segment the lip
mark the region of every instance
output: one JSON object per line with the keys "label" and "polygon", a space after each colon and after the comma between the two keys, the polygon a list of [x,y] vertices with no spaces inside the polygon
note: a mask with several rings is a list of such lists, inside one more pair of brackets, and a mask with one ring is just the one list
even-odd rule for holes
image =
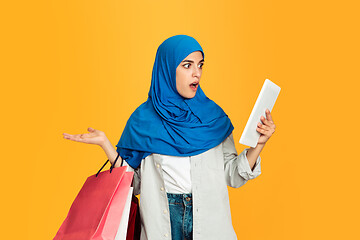
{"label": "lip", "polygon": [[[190,88],[194,91],[196,91],[199,85],[199,82],[195,81],[197,82],[194,82],[190,84]],[[196,84],[196,86],[195,87],[191,84]]]}

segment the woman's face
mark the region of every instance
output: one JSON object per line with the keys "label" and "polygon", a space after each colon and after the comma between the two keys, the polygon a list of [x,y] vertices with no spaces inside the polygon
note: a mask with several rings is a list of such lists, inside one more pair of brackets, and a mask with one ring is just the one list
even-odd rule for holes
{"label": "woman's face", "polygon": [[178,66],[176,70],[176,87],[179,94],[185,98],[192,98],[195,96],[200,80],[202,73],[202,69],[204,62],[201,51],[195,51],[188,55]]}

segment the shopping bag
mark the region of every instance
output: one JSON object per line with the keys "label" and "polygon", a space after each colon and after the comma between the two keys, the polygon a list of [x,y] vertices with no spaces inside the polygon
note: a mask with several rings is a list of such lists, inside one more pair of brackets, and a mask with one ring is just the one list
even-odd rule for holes
{"label": "shopping bag", "polygon": [[138,198],[134,195],[133,194],[133,187],[130,187],[130,190],[128,196],[122,216],[121,220],[115,240],[140,240],[141,226],[140,214],[139,209],[139,205]]}
{"label": "shopping bag", "polygon": [[132,194],[132,199],[130,209],[130,213],[128,223],[128,227],[126,240],[140,240],[141,227],[141,223],[139,206],[139,202],[137,197],[133,195]]}
{"label": "shopping bag", "polygon": [[114,240],[116,236],[129,192],[133,176],[133,172],[126,172],[126,167],[120,167],[107,170],[100,173],[101,168],[98,173],[87,178],[87,179],[71,206],[67,216],[62,224],[55,237],[54,240]]}
{"label": "shopping bag", "polygon": [[139,205],[137,197],[133,194],[133,187],[131,187],[128,196],[123,213],[121,220],[115,240],[140,240],[141,222],[140,218]]}
{"label": "shopping bag", "polygon": [[126,238],[128,226],[129,217],[131,204],[131,199],[133,192],[133,187],[130,187],[126,202],[122,215],[120,223],[118,229],[115,239],[116,240],[125,240]]}

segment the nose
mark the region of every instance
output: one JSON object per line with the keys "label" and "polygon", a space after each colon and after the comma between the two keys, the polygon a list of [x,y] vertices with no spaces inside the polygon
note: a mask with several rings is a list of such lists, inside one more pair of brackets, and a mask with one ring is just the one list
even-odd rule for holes
{"label": "nose", "polygon": [[193,77],[198,77],[200,80],[201,74],[201,69],[197,67],[195,67],[195,69],[193,71]]}

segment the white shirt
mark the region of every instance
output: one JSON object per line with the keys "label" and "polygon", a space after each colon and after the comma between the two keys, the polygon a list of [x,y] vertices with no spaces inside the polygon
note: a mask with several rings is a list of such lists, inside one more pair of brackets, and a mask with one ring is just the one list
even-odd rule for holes
{"label": "white shirt", "polygon": [[164,185],[167,193],[191,193],[191,177],[190,170],[191,166],[190,163],[190,157],[184,157],[164,155],[159,155],[161,159],[162,163],[163,176],[164,180]]}
{"label": "white shirt", "polygon": [[[191,193],[191,175],[190,170],[191,168],[190,157],[184,157],[165,155],[160,155],[162,163],[162,172],[164,181],[164,185],[166,192],[171,193]],[[123,161],[123,166],[127,166],[128,171],[134,171],[125,161]]]}

